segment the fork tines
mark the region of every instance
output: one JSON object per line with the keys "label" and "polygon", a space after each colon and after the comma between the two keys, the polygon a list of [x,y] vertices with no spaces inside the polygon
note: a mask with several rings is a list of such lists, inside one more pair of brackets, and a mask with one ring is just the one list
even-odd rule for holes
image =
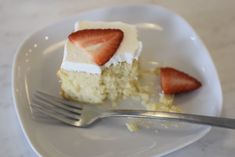
{"label": "fork tines", "polygon": [[45,98],[48,100],[52,100],[51,99],[55,100],[55,101],[63,104],[77,109],[81,109],[82,107],[83,106],[77,103],[71,102],[73,101],[68,101],[64,99],[54,96],[48,94],[44,92],[37,90],[35,94],[33,95]]}
{"label": "fork tines", "polygon": [[74,103],[49,95],[46,93],[40,91],[36,91],[32,100],[32,109],[35,111],[41,112],[49,116],[65,123],[66,123],[77,126],[76,124],[80,119],[81,112],[82,108],[82,106],[78,106],[78,104],[74,104]]}

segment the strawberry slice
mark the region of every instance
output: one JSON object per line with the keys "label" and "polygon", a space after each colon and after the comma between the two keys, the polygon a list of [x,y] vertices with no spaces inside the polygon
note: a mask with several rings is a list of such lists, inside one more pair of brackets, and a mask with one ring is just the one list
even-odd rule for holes
{"label": "strawberry slice", "polygon": [[76,32],[70,34],[68,38],[72,43],[80,48],[82,48],[92,59],[96,64],[100,65],[104,65],[115,53],[119,47],[123,39],[123,32],[119,29],[86,29],[84,30],[80,30]]}
{"label": "strawberry slice", "polygon": [[187,92],[194,90],[200,87],[201,85],[201,83],[197,80],[191,76],[181,71],[177,70],[173,68],[167,67],[163,67],[165,68],[160,68],[160,77],[161,87],[164,93],[167,94],[176,94],[180,93]]}

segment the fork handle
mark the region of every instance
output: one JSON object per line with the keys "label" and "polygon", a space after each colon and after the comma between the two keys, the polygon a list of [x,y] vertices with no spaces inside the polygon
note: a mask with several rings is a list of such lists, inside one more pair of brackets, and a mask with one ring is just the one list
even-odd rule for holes
{"label": "fork handle", "polygon": [[107,112],[105,112],[102,116],[103,118],[108,117],[125,117],[144,118],[155,119],[166,120],[170,120],[187,122],[214,126],[226,128],[235,129],[235,119],[219,117],[206,116],[202,115],[188,114],[181,113],[167,112],[151,111],[141,110],[111,110]]}

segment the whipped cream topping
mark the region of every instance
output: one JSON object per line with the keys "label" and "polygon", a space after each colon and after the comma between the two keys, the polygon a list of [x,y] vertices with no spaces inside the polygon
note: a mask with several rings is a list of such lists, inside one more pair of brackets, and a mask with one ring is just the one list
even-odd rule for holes
{"label": "whipped cream topping", "polygon": [[87,54],[81,49],[80,49],[74,45],[68,40],[66,42],[64,48],[64,54],[63,61],[61,65],[61,68],[68,71],[83,72],[85,72],[95,74],[101,74],[103,68],[108,67],[112,65],[115,65],[121,62],[126,62],[131,65],[134,59],[138,60],[138,58],[142,50],[142,42],[137,40],[137,31],[135,27],[135,26],[127,24],[120,22],[101,22],[83,21],[81,22],[77,22],[75,25],[75,31],[86,29],[109,29],[107,28],[116,29],[121,29],[124,33],[124,37],[118,49],[112,57],[108,62],[101,66],[100,66],[93,62]]}

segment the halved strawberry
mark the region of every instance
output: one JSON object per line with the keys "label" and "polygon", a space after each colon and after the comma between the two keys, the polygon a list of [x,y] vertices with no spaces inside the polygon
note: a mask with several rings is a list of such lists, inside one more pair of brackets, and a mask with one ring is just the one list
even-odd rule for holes
{"label": "halved strawberry", "polygon": [[200,87],[201,85],[201,83],[197,80],[191,76],[181,71],[177,70],[173,68],[167,67],[163,67],[165,68],[160,68],[160,75],[161,87],[164,93],[167,94],[174,94],[186,92],[194,90]]}
{"label": "halved strawberry", "polygon": [[89,55],[96,64],[101,65],[105,64],[115,53],[119,47],[123,39],[123,32],[119,29],[86,29],[84,30],[80,30],[69,35],[69,39],[72,43],[81,48]]}

